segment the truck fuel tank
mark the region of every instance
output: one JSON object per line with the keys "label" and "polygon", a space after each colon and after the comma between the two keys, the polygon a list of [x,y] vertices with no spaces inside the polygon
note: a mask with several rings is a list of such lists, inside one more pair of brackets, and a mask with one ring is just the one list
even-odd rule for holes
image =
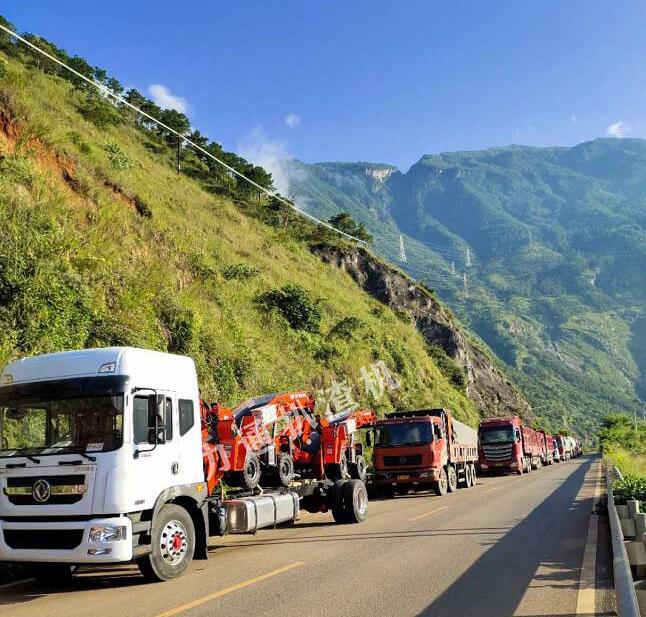
{"label": "truck fuel tank", "polygon": [[238,534],[243,533],[249,533],[261,528],[270,527],[285,522],[296,519],[299,512],[299,496],[292,492],[273,493],[227,500],[223,501],[221,506],[224,511],[224,533]]}

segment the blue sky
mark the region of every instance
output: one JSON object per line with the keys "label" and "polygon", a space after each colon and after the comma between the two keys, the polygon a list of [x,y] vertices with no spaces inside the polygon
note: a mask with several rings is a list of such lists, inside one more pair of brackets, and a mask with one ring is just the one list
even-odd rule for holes
{"label": "blue sky", "polygon": [[166,104],[185,105],[194,125],[227,148],[247,152],[263,148],[310,162],[329,160],[390,162],[405,169],[426,153],[519,143],[534,145],[570,145],[610,133],[646,137],[646,4],[640,0],[498,0],[494,2],[451,0],[364,0],[338,1],[268,0],[181,2],[142,0],[91,2],[84,0],[3,0],[0,11],[21,30],[36,33],[108,70],[124,83],[150,95],[149,87]]}

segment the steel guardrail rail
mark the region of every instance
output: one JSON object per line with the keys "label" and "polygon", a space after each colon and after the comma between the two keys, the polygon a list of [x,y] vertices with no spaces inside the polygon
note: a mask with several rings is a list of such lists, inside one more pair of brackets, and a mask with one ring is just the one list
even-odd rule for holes
{"label": "steel guardrail rail", "polygon": [[[624,541],[622,530],[615,504],[612,489],[611,471],[606,466],[607,504],[609,517],[613,555],[613,575],[614,581],[617,613],[619,617],[637,617],[641,616]],[[621,477],[618,469],[619,477]]]}

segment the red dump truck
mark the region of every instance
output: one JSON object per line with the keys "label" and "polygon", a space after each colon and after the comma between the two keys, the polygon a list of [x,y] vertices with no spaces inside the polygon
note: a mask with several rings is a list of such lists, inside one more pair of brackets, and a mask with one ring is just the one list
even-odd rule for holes
{"label": "red dump truck", "polygon": [[378,420],[374,426],[375,437],[373,459],[375,473],[374,482],[378,492],[391,497],[398,493],[403,495],[412,490],[432,489],[439,495],[455,491],[458,486],[470,487],[476,484],[477,442],[477,431],[453,418],[451,411],[446,409],[423,409],[412,411],[401,411],[387,414],[385,419]]}
{"label": "red dump truck", "polygon": [[547,458],[545,434],[525,426],[519,416],[501,418],[492,418],[481,421],[479,429],[479,468],[482,473],[513,472],[520,474],[529,472],[532,468],[537,469],[542,466],[543,458]]}

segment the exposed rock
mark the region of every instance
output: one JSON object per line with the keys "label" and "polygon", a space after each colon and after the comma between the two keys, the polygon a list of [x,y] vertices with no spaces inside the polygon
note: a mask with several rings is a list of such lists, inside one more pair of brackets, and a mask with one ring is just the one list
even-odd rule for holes
{"label": "exposed rock", "polygon": [[516,387],[488,355],[472,343],[455,322],[443,306],[426,290],[417,284],[406,275],[388,265],[362,248],[315,245],[311,250],[325,262],[347,271],[361,287],[376,299],[401,314],[407,313],[429,345],[439,346],[456,362],[465,369],[467,376],[467,394],[485,417],[514,414],[519,414],[528,419],[533,417],[531,407]]}

